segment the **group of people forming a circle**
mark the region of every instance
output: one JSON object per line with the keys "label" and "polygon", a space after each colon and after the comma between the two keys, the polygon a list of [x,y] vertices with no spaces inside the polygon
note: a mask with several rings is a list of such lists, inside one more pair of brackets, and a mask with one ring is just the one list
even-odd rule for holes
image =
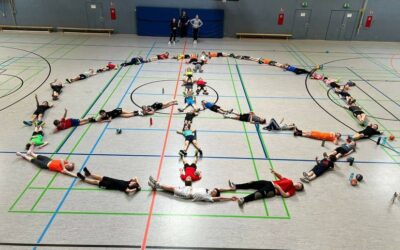
{"label": "group of people forming a circle", "polygon": [[[185,139],[183,148],[179,152],[184,167],[179,170],[181,180],[186,184],[182,186],[174,186],[162,184],[150,175],[148,185],[155,191],[159,189],[172,193],[177,197],[198,201],[237,201],[240,206],[257,199],[268,198],[278,195],[287,198],[304,189],[303,182],[307,183],[333,168],[337,160],[354,152],[356,148],[356,140],[364,139],[381,134],[377,124],[367,123],[365,115],[359,107],[355,105],[356,100],[347,92],[354,83],[352,81],[340,86],[338,80],[331,79],[315,72],[321,67],[317,67],[310,71],[287,64],[282,64],[267,58],[257,58],[221,52],[203,52],[199,55],[195,54],[182,54],[171,57],[177,60],[187,60],[186,63],[195,65],[193,70],[189,65],[185,71],[182,83],[185,106],[178,108],[181,113],[185,112],[184,127],[176,132],[183,135]],[[306,131],[299,130],[295,124],[282,124],[273,119],[267,124],[266,119],[256,115],[252,110],[248,113],[240,113],[233,110],[220,107],[215,103],[202,100],[200,108],[196,104],[196,97],[201,94],[208,95],[207,83],[202,77],[194,79],[194,73],[203,72],[202,65],[206,64],[210,59],[219,57],[231,57],[237,59],[247,60],[278,67],[296,74],[307,74],[311,79],[320,80],[333,89],[346,104],[355,117],[365,128],[346,139],[344,143],[330,153],[323,153],[323,160],[316,159],[316,164],[309,172],[303,172],[302,182],[294,182],[271,169],[276,181],[259,180],[240,184],[229,181],[227,187],[210,189],[194,187],[191,185],[202,178],[202,172],[197,169],[198,160],[203,157],[203,151],[197,141],[197,134],[193,126],[193,121],[200,111],[208,110],[220,114],[225,118],[258,125],[266,125],[263,130],[292,130],[294,135],[325,141],[330,141],[337,145],[341,139],[341,133],[336,132]],[[54,159],[34,153],[34,147],[45,147],[43,128],[45,124],[43,120],[44,112],[54,106],[45,100],[40,104],[36,95],[37,106],[31,121],[24,121],[25,125],[30,126],[35,125],[35,130],[26,146],[27,154],[17,152],[17,155],[41,168],[65,174],[105,189],[119,190],[130,194],[142,190],[137,177],[127,180],[121,180],[93,173],[84,167],[83,172],[73,173],[75,164],[63,159]],[[165,103],[157,102],[151,105],[143,105],[140,110],[130,111],[118,107],[110,111],[100,110],[97,117],[93,117],[80,119],[68,118],[66,108],[62,118],[53,122],[57,131],[92,123],[110,122],[114,119],[120,117],[126,118],[152,115],[158,111],[179,104],[175,99]],[[109,63],[105,67],[95,70],[91,69],[73,78],[67,78],[66,82],[71,83],[86,79],[97,74],[117,69],[116,65]],[[169,52],[146,59],[135,57],[128,62],[121,63],[120,67],[152,62],[152,61],[169,59]],[[253,189],[257,191],[241,198],[236,196],[228,197],[222,197],[221,192],[231,192],[239,189]],[[57,100],[64,84],[56,80],[51,84],[53,100]],[[193,162],[189,163],[186,158],[188,149],[191,144],[197,149]],[[194,91],[194,84],[198,85]]]}

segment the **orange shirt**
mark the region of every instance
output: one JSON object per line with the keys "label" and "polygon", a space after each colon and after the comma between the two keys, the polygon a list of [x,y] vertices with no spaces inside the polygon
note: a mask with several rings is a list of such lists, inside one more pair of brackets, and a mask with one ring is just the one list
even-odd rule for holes
{"label": "orange shirt", "polygon": [[216,52],[209,52],[209,57],[217,57],[218,55],[218,53]]}
{"label": "orange shirt", "polygon": [[[61,160],[53,159],[55,160],[53,160],[49,163],[48,167],[50,171],[61,172],[63,171],[63,167],[61,163]],[[67,163],[69,162],[65,161],[64,160],[65,164],[69,164]]]}
{"label": "orange shirt", "polygon": [[319,140],[331,141],[335,141],[336,137],[334,132],[325,132],[315,131],[311,131],[310,139],[311,138]]}
{"label": "orange shirt", "polygon": [[263,64],[269,64],[271,61],[271,59],[265,58],[262,59]]}

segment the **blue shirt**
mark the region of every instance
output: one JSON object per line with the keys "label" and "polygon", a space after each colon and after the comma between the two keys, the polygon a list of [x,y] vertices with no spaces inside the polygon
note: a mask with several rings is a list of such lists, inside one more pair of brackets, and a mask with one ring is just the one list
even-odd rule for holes
{"label": "blue shirt", "polygon": [[287,71],[289,71],[294,72],[297,68],[293,66],[289,65],[287,69]]}
{"label": "blue shirt", "polygon": [[207,102],[204,104],[205,108],[209,109],[215,105],[216,104],[209,102]]}

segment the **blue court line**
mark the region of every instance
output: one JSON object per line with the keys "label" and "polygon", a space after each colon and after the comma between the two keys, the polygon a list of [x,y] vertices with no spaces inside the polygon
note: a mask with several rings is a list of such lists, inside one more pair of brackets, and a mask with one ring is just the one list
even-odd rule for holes
{"label": "blue court line", "polygon": [[[313,98],[310,97],[305,97],[285,96],[280,96],[282,97],[276,96],[249,96],[249,98],[256,99],[284,99],[303,100],[309,100]],[[160,94],[141,92],[134,92],[133,95],[153,96],[163,96],[165,95],[172,96],[172,94],[164,93],[165,94]],[[228,95],[219,95],[220,98],[236,98],[236,96]],[[316,97],[313,99],[319,100],[330,100],[329,98],[321,97]],[[373,101],[370,99],[356,99],[359,101]],[[388,100],[384,99],[386,100],[376,100],[382,102],[388,102],[392,100]],[[217,97],[214,95],[207,95],[207,97]],[[239,96],[241,95],[237,96],[240,98],[245,98],[245,96]],[[176,95],[179,97],[183,97],[183,95]],[[197,100],[198,99],[202,96],[197,96]]]}
{"label": "blue court line", "polygon": [[[273,161],[294,162],[311,162],[315,163],[315,159],[286,158],[270,158],[266,159],[265,157],[253,157],[255,158],[248,157],[226,156],[203,156],[203,159],[231,160],[252,160],[269,161],[269,160]],[[65,155],[84,156],[88,156],[111,157],[131,157],[152,158],[159,158],[160,155],[143,154],[113,153],[79,153],[59,152],[54,155]],[[356,158],[355,163],[360,164],[372,164],[393,165],[397,165],[399,164],[392,161],[389,162],[385,161],[371,161],[357,160]],[[15,152],[9,151],[0,151],[0,154],[15,154]],[[166,158],[180,158],[180,156],[176,155],[165,155]],[[48,155],[53,154],[50,152],[39,152],[43,155]],[[340,160],[336,162],[346,163],[348,162],[344,160]]]}
{"label": "blue court line", "polygon": [[[36,243],[39,244],[47,233],[55,218],[66,200],[77,180],[77,178],[74,178],[67,190],[63,196],[52,216],[39,237]],[[83,163],[79,171],[83,171],[82,170],[86,165],[93,153],[108,127],[110,123],[107,123],[93,146],[90,151],[90,152]],[[127,95],[129,91],[142,69],[144,64],[142,64],[131,81],[124,94],[116,107],[120,107],[120,106]],[[156,43],[155,41],[152,48],[151,47],[146,57],[148,57]],[[32,249],[36,250],[37,246]]]}

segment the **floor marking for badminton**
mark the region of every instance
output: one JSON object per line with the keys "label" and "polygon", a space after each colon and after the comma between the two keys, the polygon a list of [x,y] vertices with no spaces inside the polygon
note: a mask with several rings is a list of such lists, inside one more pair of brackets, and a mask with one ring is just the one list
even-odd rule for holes
{"label": "floor marking for badminton", "polygon": [[[20,200],[28,189],[29,187],[41,173],[42,169],[39,169],[35,175],[32,178],[24,189],[18,196],[16,200],[14,202],[9,209],[9,211],[14,209],[16,205]],[[102,90],[92,102],[89,106],[89,107],[84,113],[80,118],[84,118],[100,97],[105,90],[106,90],[113,80],[118,73],[119,69],[111,78]],[[76,127],[70,131],[58,145],[55,150],[51,157],[55,154],[59,152],[59,151],[70,138],[76,129]],[[81,44],[77,44],[75,48]]]}
{"label": "floor marking for badminton", "polygon": [[[385,129],[385,131],[388,131],[388,129],[382,124],[380,120],[378,120],[375,118],[371,117],[371,113],[367,112],[369,111],[364,108],[366,107],[362,107],[366,114],[375,120],[379,125]],[[399,162],[394,159],[392,155],[389,153],[385,147],[381,147],[381,148],[385,153],[395,164],[399,164]],[[360,78],[360,80],[363,80],[363,78],[361,75],[357,75],[355,72],[351,71],[349,71],[355,75],[355,76]],[[351,118],[357,122],[357,120],[348,112],[346,112]],[[326,86],[324,85],[319,81],[321,88],[326,89]],[[306,57],[313,63],[313,61],[303,53],[302,54]],[[300,59],[304,62],[303,58],[298,55]],[[367,57],[363,56],[364,59]],[[380,66],[376,64],[377,63],[374,63],[378,66]],[[369,59],[370,61],[372,60],[370,59]],[[360,55],[362,55],[361,53]],[[390,71],[389,73],[391,73]]]}
{"label": "floor marking for badminton", "polygon": [[[42,232],[38,239],[36,243],[39,244],[47,233],[55,218],[59,212],[65,201],[72,189],[77,180],[78,179],[74,179],[71,183],[68,189],[63,196],[56,209],[53,213],[49,221]],[[90,154],[86,158],[79,171],[81,171],[90,158],[93,152],[94,151],[107,128],[109,124],[110,123],[107,123],[104,128],[100,135],[98,136],[97,140],[91,149],[91,150]],[[143,67],[144,64],[141,64],[138,70],[133,78],[130,83],[123,96],[118,104],[118,108],[120,106],[129,91],[129,90],[135,81],[138,75]],[[121,82],[123,78],[122,78],[118,84],[113,90],[110,95],[114,94],[116,89],[119,85]],[[146,57],[147,58],[151,52],[153,50],[151,49],[150,49]],[[106,99],[106,103],[109,100],[110,96]],[[128,71],[124,74],[126,75]],[[34,250],[37,248],[35,246]],[[155,44],[154,42],[153,47]]]}
{"label": "floor marking for badminton", "polygon": [[[257,180],[260,180],[260,176],[258,170],[254,155],[254,151],[251,145],[250,139],[248,135],[248,132],[246,126],[242,121],[241,123],[243,132],[245,135],[246,141],[249,151],[250,154],[253,167],[256,177]],[[239,111],[239,113],[243,113],[242,110],[238,96],[238,92],[236,87],[235,82],[233,79],[233,75],[230,63],[228,57],[227,60],[228,69],[231,77],[231,82],[234,92],[236,96],[236,103],[238,107]],[[262,201],[266,215],[269,216],[269,212],[266,199],[262,199]]]}
{"label": "floor marking for badminton", "polygon": [[[165,155],[166,147],[169,135],[171,125],[174,109],[174,104],[170,109],[170,113],[167,128],[166,134],[165,134],[163,146],[158,168],[156,176],[156,180],[159,180],[160,175],[163,164],[164,157]],[[147,220],[144,235],[142,242],[142,250],[146,249],[146,246],[148,237],[149,229],[153,212],[156,194],[158,192],[153,192],[150,206],[149,210],[149,214]],[[181,60],[178,73],[173,99],[177,99],[176,98],[178,91],[179,84],[181,73],[183,62],[185,60]],[[187,43],[187,39],[185,39],[185,42],[183,48],[182,54],[185,54]]]}

